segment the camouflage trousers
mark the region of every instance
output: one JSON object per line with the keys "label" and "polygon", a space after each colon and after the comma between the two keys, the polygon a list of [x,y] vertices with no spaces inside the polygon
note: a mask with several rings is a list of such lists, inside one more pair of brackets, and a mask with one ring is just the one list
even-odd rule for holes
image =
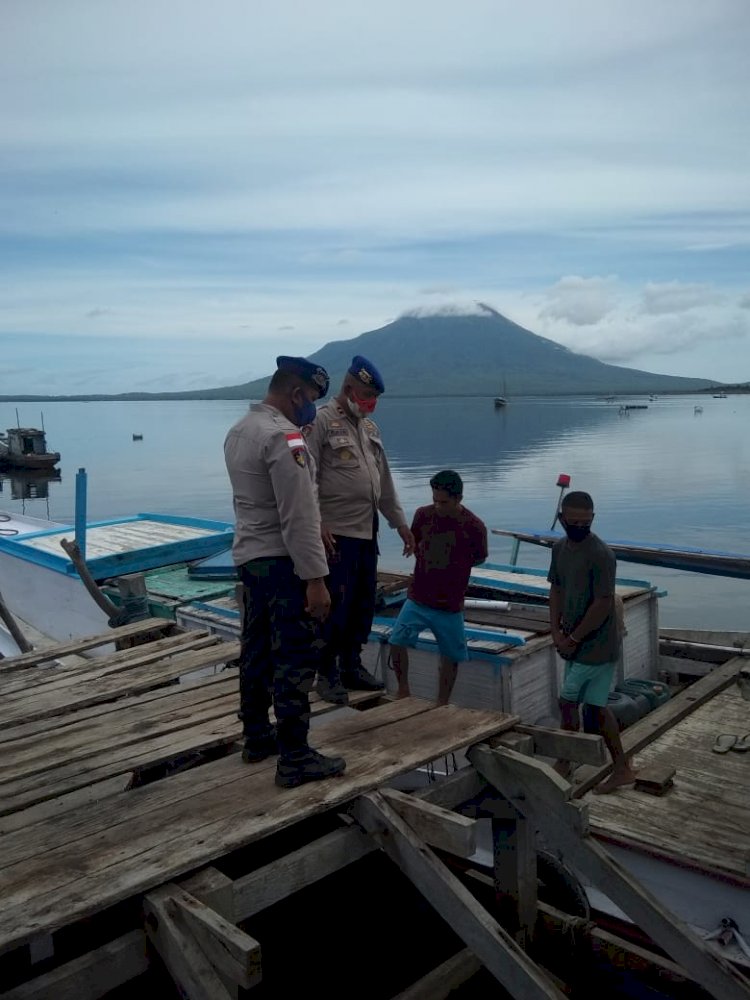
{"label": "camouflage trousers", "polygon": [[315,677],[317,652],[321,645],[317,623],[305,612],[306,585],[294,573],[292,560],[286,557],[251,560],[238,568],[243,587],[243,612],[240,659],[240,714],[245,738],[259,738],[269,733],[269,709],[272,703],[276,717],[279,751],[283,756],[306,746],[310,715],[309,696]]}

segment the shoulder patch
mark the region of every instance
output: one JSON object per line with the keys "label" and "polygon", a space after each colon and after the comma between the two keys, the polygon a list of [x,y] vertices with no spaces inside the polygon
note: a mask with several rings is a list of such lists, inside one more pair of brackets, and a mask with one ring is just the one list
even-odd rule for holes
{"label": "shoulder patch", "polygon": [[378,428],[374,421],[369,418],[365,418],[364,425],[367,430],[371,432],[379,433]]}
{"label": "shoulder patch", "polygon": [[285,439],[294,459],[300,467],[305,467],[307,462],[307,450],[304,438],[301,432],[285,433]]}

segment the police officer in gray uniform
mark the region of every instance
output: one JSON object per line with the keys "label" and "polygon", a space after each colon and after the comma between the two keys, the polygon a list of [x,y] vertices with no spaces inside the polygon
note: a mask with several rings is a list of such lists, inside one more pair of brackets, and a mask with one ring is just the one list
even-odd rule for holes
{"label": "police officer in gray uniform", "polygon": [[[320,624],[330,611],[330,597],[324,581],[328,571],[317,500],[315,464],[299,428],[313,423],[316,413],[315,401],[327,393],[329,382],[327,371],[303,358],[281,356],[264,401],[250,406],[249,412],[228,432],[224,446],[226,464],[233,489],[236,523],[233,556],[243,587],[243,617],[240,659],[240,716],[243,722],[245,762],[257,762],[279,752],[275,782],[283,788],[340,774],[346,767],[342,757],[325,757],[308,746],[309,695],[315,676]],[[269,709],[273,700],[276,728],[269,723]]]}
{"label": "police officer in gray uniform", "polygon": [[378,549],[377,540],[379,513],[385,517],[390,527],[397,530],[404,544],[404,555],[412,555],[414,540],[399,501],[378,427],[370,417],[385,387],[380,373],[370,361],[359,355],[353,358],[338,396],[322,407],[307,437],[307,442],[316,462],[323,539],[328,553],[329,573],[327,582],[332,601],[332,610],[324,628],[326,644],[321,654],[317,689],[322,698],[337,704],[347,704],[347,690],[378,690],[383,686],[361,663],[361,649],[368,639],[375,609]]}

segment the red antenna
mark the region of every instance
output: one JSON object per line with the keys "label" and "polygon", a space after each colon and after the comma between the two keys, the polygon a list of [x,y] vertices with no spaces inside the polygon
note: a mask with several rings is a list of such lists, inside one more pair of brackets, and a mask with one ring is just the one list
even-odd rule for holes
{"label": "red antenna", "polygon": [[554,530],[559,515],[560,507],[565,490],[569,488],[571,482],[571,478],[568,474],[560,473],[558,477],[556,485],[560,488],[560,493],[558,499],[552,524],[550,530]]}

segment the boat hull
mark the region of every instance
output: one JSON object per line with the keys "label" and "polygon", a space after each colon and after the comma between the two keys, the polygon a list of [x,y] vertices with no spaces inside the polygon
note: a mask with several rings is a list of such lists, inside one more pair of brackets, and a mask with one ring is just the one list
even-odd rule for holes
{"label": "boat hull", "polygon": [[8,468],[21,469],[36,471],[53,469],[60,462],[60,453],[52,453],[19,455],[6,452],[0,454],[0,465]]}

